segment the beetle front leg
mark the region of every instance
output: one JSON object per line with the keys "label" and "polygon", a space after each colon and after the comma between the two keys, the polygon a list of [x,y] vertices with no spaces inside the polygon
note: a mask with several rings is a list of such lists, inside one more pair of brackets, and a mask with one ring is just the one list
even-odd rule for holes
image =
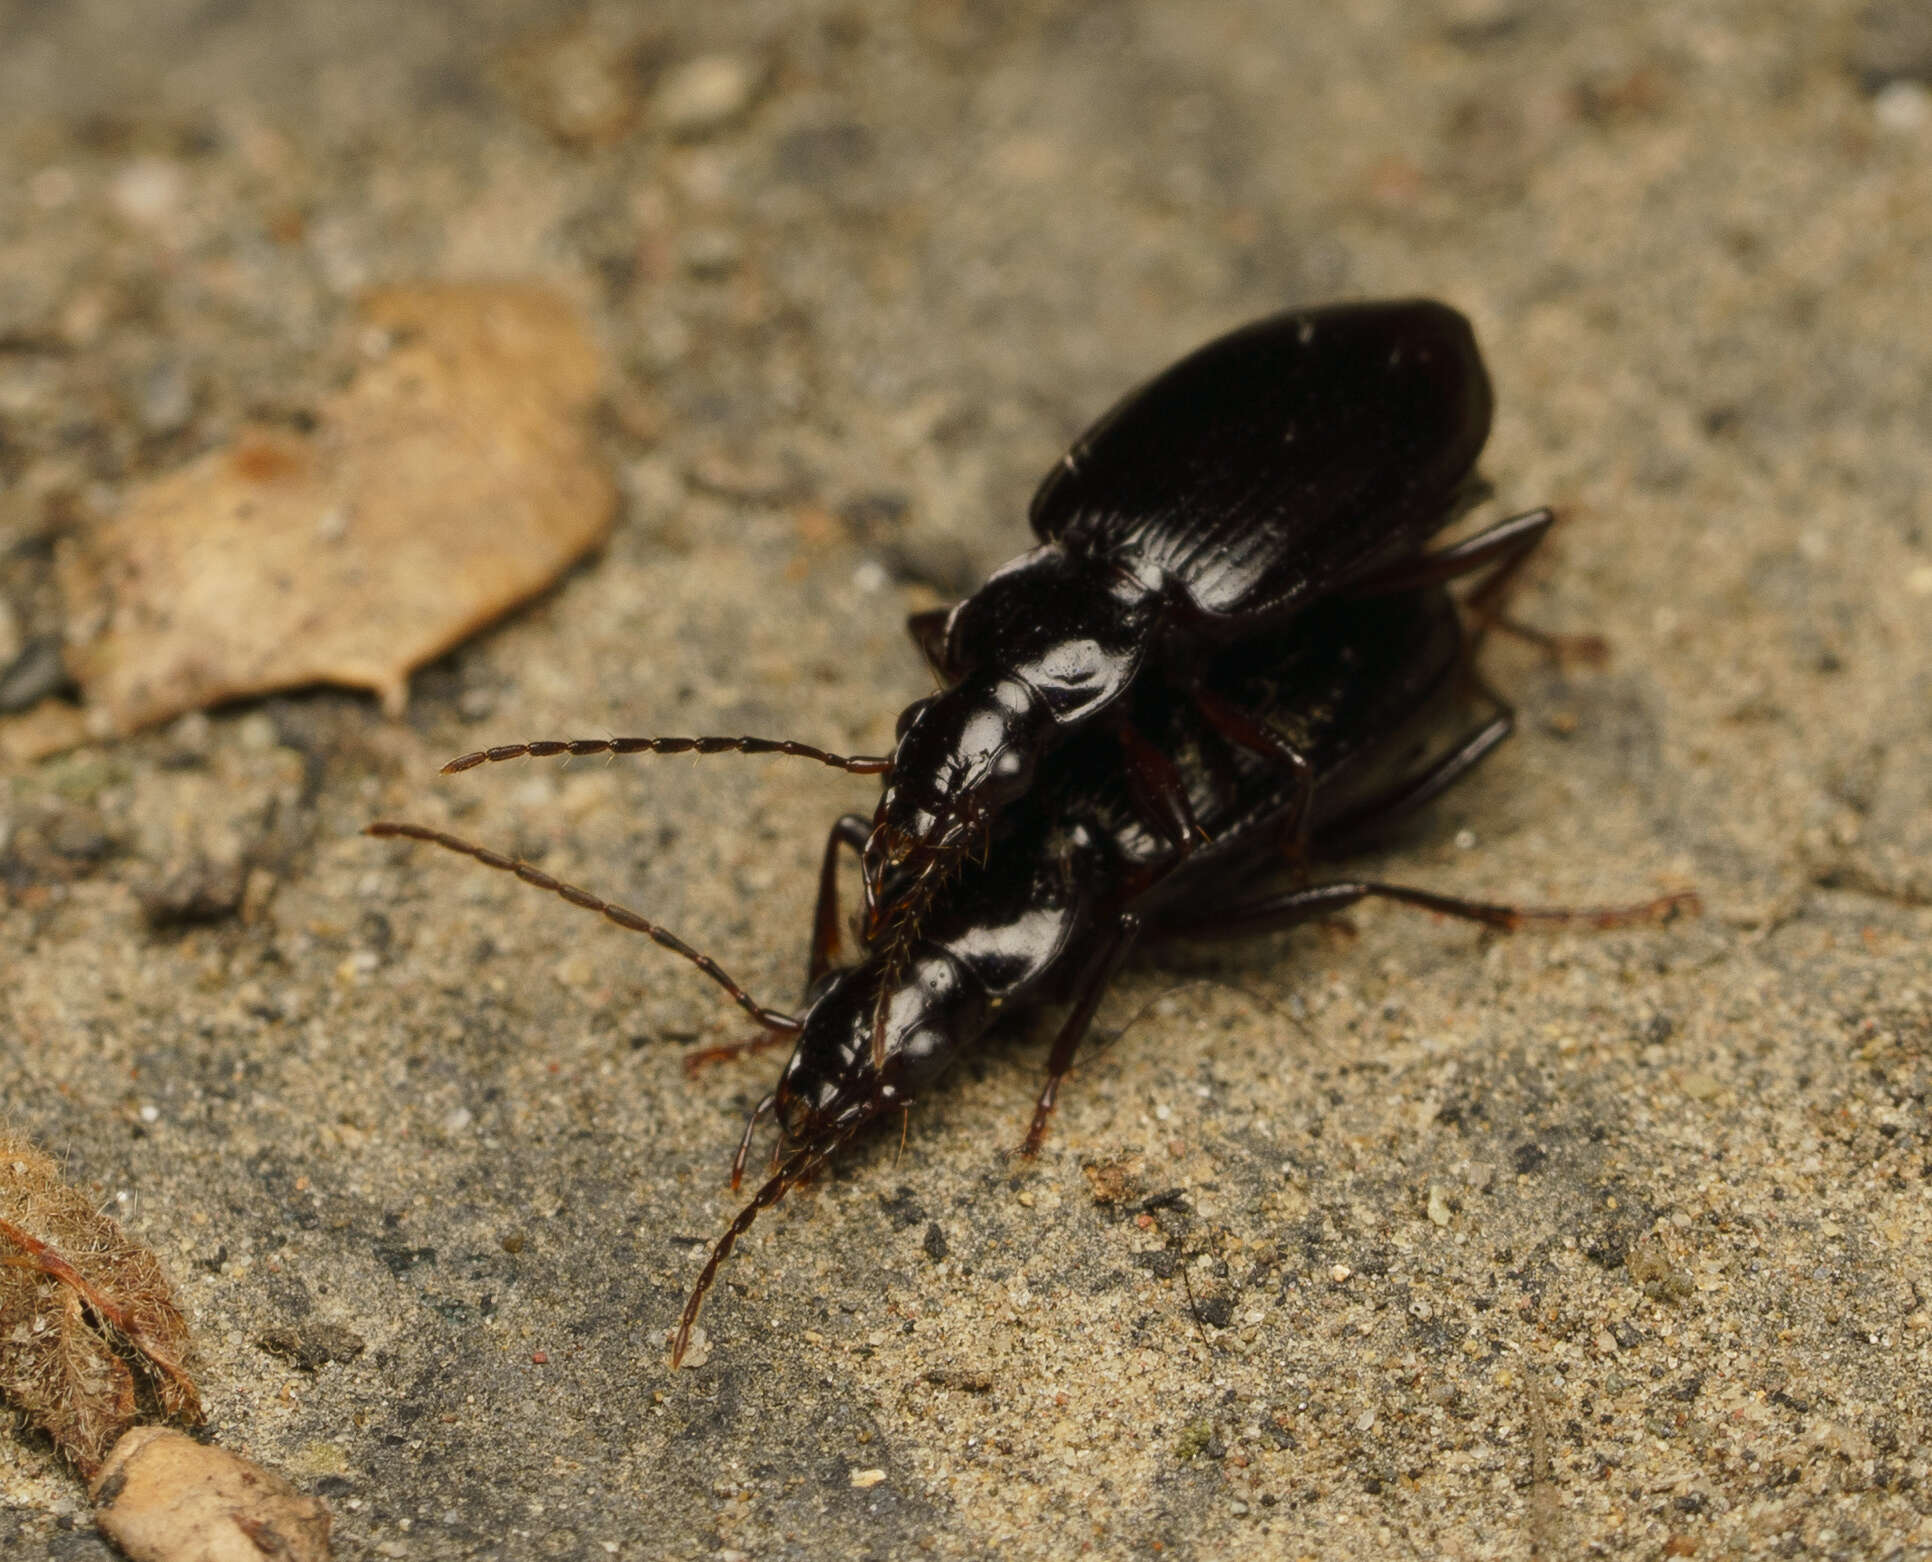
{"label": "beetle front leg", "polygon": [[837,820],[829,833],[823,856],[813,923],[813,932],[807,979],[808,993],[839,961],[841,938],[838,905],[838,852],[841,844],[861,856],[871,828],[870,821],[860,814],[846,814]]}

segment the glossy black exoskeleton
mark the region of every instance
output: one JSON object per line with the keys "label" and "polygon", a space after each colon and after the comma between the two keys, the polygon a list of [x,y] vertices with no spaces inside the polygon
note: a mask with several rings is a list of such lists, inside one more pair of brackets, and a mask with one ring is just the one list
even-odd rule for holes
{"label": "glossy black exoskeleton", "polygon": [[770,1115],[779,1129],[769,1177],[721,1237],[685,1308],[673,1348],[676,1363],[718,1268],[755,1218],[872,1122],[904,1111],[1001,1017],[1049,1002],[1068,1004],[1024,1148],[1031,1154],[1043,1139],[1057,1092],[1111,978],[1136,943],[1176,936],[1226,935],[1293,925],[1376,895],[1505,928],[1537,915],[1605,919],[1631,913],[1533,913],[1355,879],[1272,892],[1250,888],[1290,864],[1341,854],[1428,800],[1482,759],[1510,730],[1503,710],[1447,746],[1431,746],[1462,662],[1462,624],[1444,589],[1434,586],[1366,599],[1332,598],[1311,610],[1282,638],[1235,647],[1204,666],[1200,684],[1306,757],[1314,782],[1305,794],[1283,786],[1279,771],[1250,744],[1228,742],[1192,692],[1149,681],[1130,696],[1135,725],[1167,761],[1208,840],[1185,853],[1153,825],[1123,780],[1116,745],[1100,732],[1070,742],[985,860],[966,860],[929,903],[917,926],[871,940],[855,964],[837,966],[836,871],[841,850],[862,850],[872,827],[863,815],[842,818],[827,840],[803,1016],[762,1007],[713,963],[641,917],[558,880],[539,869],[425,828],[380,822],[369,833],[423,839],[475,857],[645,934],[702,966],[776,1040],[795,1040],[778,1088],[753,1110],[732,1168],[737,1187],[757,1125]]}
{"label": "glossy black exoskeleton", "polygon": [[[1460,313],[1428,300],[1301,310],[1256,322],[1202,347],[1123,399],[1074,444],[1036,490],[1028,519],[1041,545],[1004,566],[942,619],[914,624],[947,690],[912,707],[902,726],[866,853],[866,882],[876,897],[891,870],[941,862],[1032,786],[1041,757],[1071,734],[1107,714],[1129,721],[1120,699],[1150,663],[1183,680],[1196,677],[1205,650],[1282,628],[1328,593],[1384,591],[1415,582],[1414,557],[1455,511],[1489,431],[1493,396],[1470,328]],[[1521,555],[1548,521],[1521,517],[1430,566],[1443,576]],[[1180,844],[1187,826],[1183,796],[1154,780],[1151,804]],[[1238,745],[1248,739],[1234,715],[1208,703],[1202,712]],[[1309,774],[1291,749],[1268,756],[1305,789]]]}
{"label": "glossy black exoskeleton", "polygon": [[1422,548],[1470,496],[1473,468],[1490,428],[1492,393],[1467,320],[1441,303],[1417,300],[1329,306],[1264,318],[1204,346],[1125,398],[1077,441],[1035,492],[1029,518],[1041,545],[1003,566],[951,612],[915,616],[911,628],[947,688],[903,713],[893,755],[845,757],[791,742],[749,738],[561,740],[503,746],[451,761],[450,771],[524,755],[657,752],[786,752],[887,779],[861,854],[874,930],[893,918],[913,929],[949,865],[985,837],[997,815],[1033,788],[1042,757],[1088,726],[1108,725],[1124,753],[1142,815],[1183,852],[1200,834],[1185,788],[1136,726],[1125,695],[1148,670],[1197,691],[1200,713],[1230,742],[1260,751],[1305,813],[1314,775],[1307,755],[1267,737],[1246,714],[1201,680],[1206,661],[1222,646],[1282,631],[1326,595],[1388,593],[1486,568],[1492,573],[1476,598],[1495,593],[1551,523],[1549,511],[1528,512],[1432,555]]}

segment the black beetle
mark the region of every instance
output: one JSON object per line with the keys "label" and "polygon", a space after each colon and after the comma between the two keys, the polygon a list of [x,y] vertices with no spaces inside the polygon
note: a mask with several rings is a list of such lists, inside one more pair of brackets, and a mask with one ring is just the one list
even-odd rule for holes
{"label": "black beetle", "polygon": [[1303,309],[1254,322],[1200,348],[1125,398],[1079,439],[1037,489],[1029,515],[1041,545],[1004,566],[952,610],[914,616],[910,628],[947,688],[902,713],[893,756],[840,756],[791,741],[727,737],[554,740],[497,747],[451,760],[446,771],[524,755],[657,752],[784,752],[887,778],[861,858],[874,930],[891,919],[912,930],[949,864],[988,834],[998,814],[1031,789],[1042,757],[1081,729],[1103,721],[1119,738],[1142,815],[1183,851],[1200,835],[1185,790],[1158,748],[1138,734],[1122,697],[1148,669],[1197,692],[1202,715],[1227,739],[1265,755],[1305,812],[1314,775],[1308,761],[1199,679],[1201,664],[1220,646],[1278,632],[1326,595],[1389,593],[1487,568],[1491,576],[1470,599],[1482,613],[1551,523],[1547,509],[1510,518],[1455,546],[1425,554],[1423,545],[1476,494],[1471,473],[1491,426],[1492,394],[1470,326],[1457,311],[1431,300],[1404,300]]}
{"label": "black beetle", "polygon": [[[1024,805],[1011,809],[1006,837],[984,861],[967,861],[935,891],[917,926],[870,937],[858,963],[837,968],[836,865],[841,848],[862,849],[871,827],[861,814],[840,819],[827,841],[802,1017],[763,1007],[714,963],[653,924],[529,865],[424,827],[379,821],[368,833],[421,839],[461,852],[649,936],[700,966],[762,1025],[764,1038],[702,1059],[793,1038],[795,1047],[777,1088],[753,1109],[732,1166],[738,1187],[756,1126],[769,1115],[779,1126],[770,1175],[720,1239],[685,1305],[672,1352],[676,1365],[716,1272],[752,1221],[874,1120],[904,1111],[1001,1017],[1050,1001],[1068,1004],[1023,1149],[1031,1155],[1043,1140],[1057,1093],[1111,978],[1136,944],[1159,938],[1235,934],[1295,925],[1376,895],[1507,929],[1532,918],[1606,922],[1673,909],[1683,896],[1620,911],[1543,912],[1472,902],[1396,885],[1352,880],[1242,896],[1243,889],[1291,864],[1346,853],[1472,770],[1511,730],[1506,707],[1444,747],[1437,740],[1463,658],[1462,623],[1445,590],[1437,585],[1367,599],[1332,598],[1311,609],[1284,636],[1237,646],[1204,664],[1197,689],[1145,679],[1127,696],[1136,726],[1167,760],[1207,841],[1186,852],[1149,823],[1121,773],[1115,743],[1099,732],[1074,739]],[[1201,688],[1246,712],[1271,738],[1305,756],[1314,784],[1304,795],[1249,743],[1230,743],[1202,713]]]}
{"label": "black beetle", "polygon": [[[1552,522],[1546,509],[1512,518],[1455,547],[1427,556],[1421,548],[1474,494],[1471,473],[1491,426],[1492,394],[1468,321],[1440,302],[1414,300],[1334,306],[1265,318],[1205,345],[1123,399],[1075,443],[1035,492],[1029,520],[1042,545],[1003,566],[950,613],[915,619],[913,629],[947,688],[906,712],[865,853],[867,892],[882,906],[906,899],[882,894],[889,873],[911,887],[983,833],[990,817],[1028,791],[1043,755],[1078,729],[1109,715],[1142,782],[1142,805],[1178,845],[1196,835],[1184,798],[1138,740],[1120,698],[1150,664],[1185,685],[1212,647],[1276,632],[1329,593],[1376,594],[1489,567],[1494,572],[1477,597],[1491,598]],[[1266,742],[1236,707],[1204,697],[1201,713],[1235,744],[1257,746],[1304,795],[1313,777],[1294,748]]]}

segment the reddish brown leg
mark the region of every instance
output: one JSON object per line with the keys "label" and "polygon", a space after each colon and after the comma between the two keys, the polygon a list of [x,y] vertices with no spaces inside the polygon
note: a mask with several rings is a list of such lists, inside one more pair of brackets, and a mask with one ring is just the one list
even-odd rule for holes
{"label": "reddish brown leg", "polygon": [[1658,920],[1699,909],[1695,893],[1683,892],[1628,906],[1587,908],[1535,907],[1473,901],[1410,887],[1371,881],[1343,881],[1271,896],[1240,906],[1158,928],[1159,936],[1209,937],[1238,936],[1285,929],[1340,912],[1366,898],[1383,898],[1509,932],[1531,925],[1551,927],[1584,926],[1600,929]]}
{"label": "reddish brown leg", "polygon": [[755,1055],[794,1041],[795,1032],[765,1031],[737,1042],[721,1044],[694,1050],[685,1055],[684,1064],[687,1074],[695,1078],[708,1068],[721,1063]]}
{"label": "reddish brown leg", "polygon": [[1137,813],[1154,833],[1177,850],[1176,863],[1204,838],[1188,800],[1186,786],[1174,761],[1149,741],[1129,722],[1122,719],[1115,728],[1124,752],[1129,795]]}
{"label": "reddish brown leg", "polygon": [[861,815],[849,814],[837,819],[828,836],[823,855],[814,915],[813,934],[807,979],[808,992],[839,962],[841,939],[837,882],[839,848],[842,844],[862,856],[870,830],[870,821]]}
{"label": "reddish brown leg", "polygon": [[1293,820],[1292,852],[1298,857],[1304,848],[1314,794],[1315,780],[1314,769],[1306,757],[1243,710],[1203,687],[1191,691],[1195,702],[1206,719],[1228,741],[1263,757],[1281,770],[1294,795],[1292,813],[1287,816]]}
{"label": "reddish brown leg", "polygon": [[1141,925],[1138,915],[1123,913],[1082,976],[1073,996],[1072,1006],[1056,1038],[1048,1062],[1048,1074],[1020,1153],[1028,1158],[1036,1155],[1044,1142],[1061,1081],[1070,1073],[1075,1053],[1088,1031],[1103,995],[1136,941]]}

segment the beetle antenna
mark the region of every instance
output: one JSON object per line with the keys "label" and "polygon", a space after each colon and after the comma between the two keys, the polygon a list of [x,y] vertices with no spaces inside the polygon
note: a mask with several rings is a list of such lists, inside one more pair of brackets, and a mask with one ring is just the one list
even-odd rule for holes
{"label": "beetle antenna", "polygon": [[718,1240],[685,1305],[673,1342],[670,1365],[674,1371],[679,1366],[687,1350],[692,1329],[718,1271],[733,1249],[737,1240],[751,1228],[759,1213],[777,1203],[790,1188],[825,1159],[830,1150],[806,1148],[795,1151],[757,1191]]}
{"label": "beetle antenna", "polygon": [[365,827],[364,834],[380,838],[405,838],[430,843],[471,858],[491,868],[511,873],[530,886],[553,893],[571,904],[596,913],[623,929],[641,933],[663,948],[688,961],[725,990],[758,1024],[770,1031],[793,1035],[803,1027],[799,1018],[761,1005],[709,956],[699,952],[672,933],[625,907],[605,901],[524,861],[427,827],[391,821],[376,821]]}
{"label": "beetle antenna", "polygon": [[699,736],[695,737],[610,737],[599,739],[544,740],[498,746],[458,756],[441,766],[441,774],[455,774],[489,763],[532,757],[651,754],[781,754],[815,760],[831,768],[859,775],[887,774],[893,765],[888,756],[844,756],[795,741],[750,737]]}

